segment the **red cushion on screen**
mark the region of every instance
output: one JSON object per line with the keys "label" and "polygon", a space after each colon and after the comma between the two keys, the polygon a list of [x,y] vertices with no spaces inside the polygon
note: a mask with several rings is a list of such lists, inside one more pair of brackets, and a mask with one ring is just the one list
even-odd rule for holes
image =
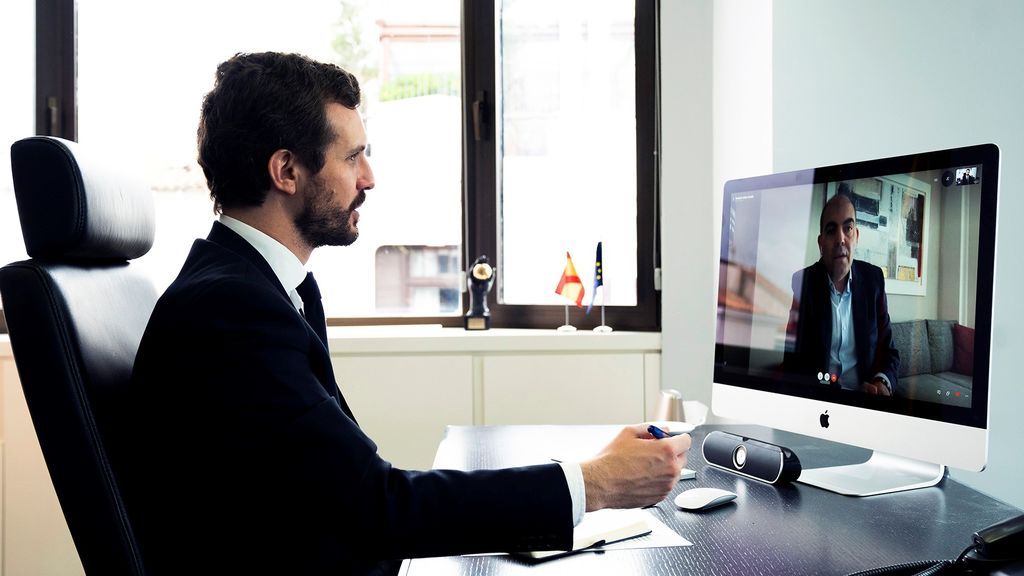
{"label": "red cushion on screen", "polygon": [[958,324],[954,324],[953,329],[954,358],[953,365],[953,371],[959,373],[970,376],[973,376],[974,358],[974,345],[975,329]]}

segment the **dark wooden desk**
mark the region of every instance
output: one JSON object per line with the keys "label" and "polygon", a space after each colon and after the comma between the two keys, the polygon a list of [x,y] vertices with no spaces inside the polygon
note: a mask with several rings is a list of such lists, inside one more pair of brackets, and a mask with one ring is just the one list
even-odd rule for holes
{"label": "dark wooden desk", "polygon": [[[699,447],[707,430],[720,429],[793,448],[805,468],[867,461],[868,451],[756,426],[706,426],[695,431],[687,465],[698,473],[695,480],[681,481],[671,495],[655,507],[657,517],[692,542],[694,546],[586,553],[532,565],[509,555],[416,559],[402,566],[406,576],[469,575],[475,576],[605,574],[611,575],[758,574],[770,575],[841,574],[903,562],[956,557],[969,543],[973,531],[1022,512],[946,477],[937,487],[863,498],[846,497],[798,483],[776,487],[750,480],[706,466]],[[617,426],[501,426],[497,427],[449,427],[439,449],[434,468],[476,469],[522,465],[593,454],[621,429]],[[721,487],[738,493],[735,503],[702,513],[681,512],[671,502],[677,492],[697,486]]]}

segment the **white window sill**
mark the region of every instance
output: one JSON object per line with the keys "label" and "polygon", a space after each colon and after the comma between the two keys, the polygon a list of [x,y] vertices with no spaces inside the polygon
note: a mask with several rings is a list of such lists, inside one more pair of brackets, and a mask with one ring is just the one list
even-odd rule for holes
{"label": "white window sill", "polygon": [[[470,331],[459,328],[443,328],[438,325],[398,325],[390,326],[328,327],[329,346],[333,354],[366,354],[451,352],[561,352],[588,351],[661,352],[661,334],[656,332],[625,332],[597,333],[587,330],[565,333],[554,330],[516,329],[498,329]],[[12,358],[9,336],[4,334],[0,336],[0,358]]]}
{"label": "white window sill", "polygon": [[459,328],[444,328],[438,325],[398,325],[382,326],[328,327],[329,347],[333,354],[363,354],[408,352],[412,353],[431,352],[531,352],[598,351],[661,352],[661,334],[656,332],[624,332],[596,333],[589,330],[565,333],[554,330],[518,329],[497,329],[470,331]]}

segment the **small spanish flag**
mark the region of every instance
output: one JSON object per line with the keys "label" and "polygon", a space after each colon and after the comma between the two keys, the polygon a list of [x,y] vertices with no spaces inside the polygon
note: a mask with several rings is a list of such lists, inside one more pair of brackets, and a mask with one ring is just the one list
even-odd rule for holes
{"label": "small spanish flag", "polygon": [[561,278],[556,288],[555,292],[569,300],[574,302],[577,307],[582,307],[582,302],[584,295],[584,287],[577,273],[572,261],[569,253],[566,253],[567,262]]}

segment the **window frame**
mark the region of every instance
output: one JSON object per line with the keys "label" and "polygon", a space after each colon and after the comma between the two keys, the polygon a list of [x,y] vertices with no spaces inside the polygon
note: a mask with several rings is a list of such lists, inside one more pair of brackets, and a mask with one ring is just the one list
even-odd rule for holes
{"label": "window frame", "polygon": [[76,21],[74,0],[36,0],[36,134],[59,137],[73,141],[77,141],[76,60]]}
{"label": "window frame", "polygon": [[[487,254],[501,271],[501,256],[498,252],[497,159],[494,131],[496,82],[495,33],[495,1],[462,0],[462,168],[463,178],[462,259],[465,267],[480,254]],[[633,306],[606,306],[606,322],[619,330],[660,331],[660,294],[655,282],[660,269],[660,243],[658,197],[658,86],[657,43],[659,0],[636,0],[635,32],[637,133],[637,304]],[[36,32],[36,133],[77,140],[76,63],[76,0],[37,0]],[[494,328],[554,328],[564,321],[564,306],[499,304],[496,289],[487,296]],[[465,281],[459,288],[462,294],[462,314],[446,316],[396,316],[328,317],[329,326],[423,324],[440,324],[447,327],[463,327],[463,316],[470,306]],[[601,320],[597,313],[582,318],[577,313],[571,320],[580,329],[594,328]],[[56,127],[52,121],[51,97],[57,97]]]}
{"label": "window frame", "polygon": [[[497,89],[495,31],[498,26],[494,1],[475,2],[468,0],[463,3],[463,22],[495,23],[491,26],[463,26],[464,130],[464,260],[471,263],[477,255],[486,254],[499,271],[503,269],[499,247],[499,213],[495,94]],[[619,330],[660,331],[660,292],[656,287],[656,277],[660,271],[660,244],[658,200],[658,72],[657,62],[658,0],[635,0],[636,109],[637,229],[637,302],[635,306],[606,306],[606,323]],[[553,329],[564,322],[564,305],[519,305],[499,303],[495,288],[487,297],[494,327]],[[592,329],[601,323],[600,313],[582,316],[574,312],[569,321],[579,329]],[[552,291],[558,279],[552,277]]]}

